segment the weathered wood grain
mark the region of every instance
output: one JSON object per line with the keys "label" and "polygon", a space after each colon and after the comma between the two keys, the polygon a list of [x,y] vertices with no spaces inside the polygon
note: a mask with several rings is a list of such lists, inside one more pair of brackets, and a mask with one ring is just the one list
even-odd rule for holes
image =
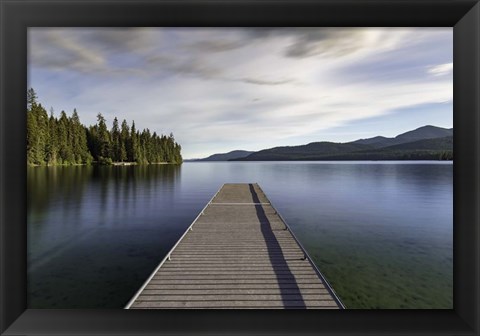
{"label": "weathered wood grain", "polygon": [[323,282],[321,277],[292,235],[283,221],[259,186],[255,184],[225,184],[214,197],[170,255],[170,259],[166,260],[134,298],[128,308],[137,309],[208,309],[212,308],[273,309],[280,308],[303,309],[307,308],[330,309],[342,308],[327,285]]}
{"label": "weathered wood grain", "polygon": [[270,301],[258,300],[242,301],[238,300],[220,301],[208,301],[203,301],[144,301],[136,303],[132,308],[157,308],[155,309],[168,308],[232,308],[236,309],[243,308],[248,308],[250,307],[259,309],[268,309],[277,307],[280,308],[299,308],[303,309],[308,308],[323,308],[338,309],[338,305],[334,301],[328,300],[324,301],[314,300],[302,300],[292,301],[274,300]]}

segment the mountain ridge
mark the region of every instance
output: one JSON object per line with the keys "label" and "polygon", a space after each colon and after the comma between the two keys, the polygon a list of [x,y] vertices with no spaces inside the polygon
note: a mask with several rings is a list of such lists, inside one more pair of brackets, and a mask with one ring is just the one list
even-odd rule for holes
{"label": "mountain ridge", "polygon": [[269,161],[318,160],[449,160],[453,159],[453,128],[444,128],[430,125],[426,125],[413,130],[402,133],[394,137],[377,136],[343,143],[324,141],[312,142],[307,144],[291,146],[279,146],[253,152],[237,150],[226,153],[214,154],[204,159],[186,160],[184,161]]}
{"label": "mountain ridge", "polygon": [[377,148],[381,148],[401,144],[418,140],[437,138],[449,136],[453,136],[453,128],[448,129],[434,126],[430,125],[426,125],[413,130],[402,133],[392,138],[380,136],[372,137],[374,138],[360,139],[352,142],[355,143],[359,143],[368,144],[372,145]]}
{"label": "mountain ridge", "polygon": [[235,150],[225,153],[221,153],[213,154],[205,158],[183,160],[189,162],[212,161],[227,161],[233,159],[237,159],[245,157],[255,152],[252,151],[240,150]]}

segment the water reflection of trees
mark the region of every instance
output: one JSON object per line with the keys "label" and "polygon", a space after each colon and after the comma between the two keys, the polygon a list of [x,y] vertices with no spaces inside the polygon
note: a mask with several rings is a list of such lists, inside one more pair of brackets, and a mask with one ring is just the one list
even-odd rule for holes
{"label": "water reflection of trees", "polygon": [[[165,239],[170,239],[169,228],[159,228],[158,223],[170,223],[165,211],[173,208],[180,182],[181,165],[139,165],[135,166],[81,166],[59,167],[27,167],[28,213],[28,274],[30,307],[59,307],[70,308],[78,306],[92,308],[96,305],[110,307],[128,299],[133,287],[139,288],[137,270],[149,270],[171,242],[165,243]],[[114,285],[108,284],[123,269],[132,270],[126,278]],[[93,297],[97,290],[104,297],[113,296],[107,304]],[[115,294],[105,294],[106,284],[109,288]],[[87,282],[88,290],[81,287]],[[84,295],[86,291],[93,294]]]}
{"label": "water reflection of trees", "polygon": [[41,213],[49,208],[50,203],[56,199],[69,202],[81,201],[84,188],[88,181],[94,168],[90,166],[75,166],[67,167],[59,166],[57,167],[31,167],[27,168],[27,209],[29,214],[34,213]]}
{"label": "water reflection of trees", "polygon": [[[136,209],[139,196],[143,199],[147,197],[151,200],[156,198],[157,193],[163,193],[162,199],[168,197],[172,198],[175,193],[175,184],[179,183],[181,165],[139,165],[137,166],[126,166],[120,167],[116,166],[102,167],[94,172],[93,181],[97,181],[100,188],[100,205],[102,209],[108,209],[115,210],[116,216],[130,208]],[[170,191],[165,194],[165,190]]]}
{"label": "water reflection of trees", "polygon": [[99,202],[100,206],[106,208],[110,202],[114,202],[119,207],[120,197],[134,201],[137,193],[140,189],[147,193],[154,192],[157,188],[175,190],[174,185],[179,182],[181,165],[166,165],[105,166],[80,166],[58,167],[32,167],[27,169],[27,207],[29,215],[45,215],[54,200],[66,206],[76,204],[75,209],[80,210],[79,204],[83,202],[86,190],[99,192],[99,197],[94,196]]}

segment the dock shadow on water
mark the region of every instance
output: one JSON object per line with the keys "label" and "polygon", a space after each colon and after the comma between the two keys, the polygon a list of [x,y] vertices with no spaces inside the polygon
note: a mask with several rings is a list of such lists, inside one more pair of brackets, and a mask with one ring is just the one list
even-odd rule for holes
{"label": "dock shadow on water", "polygon": [[[301,309],[306,307],[303,297],[294,275],[291,271],[286,260],[281,247],[274,233],[269,220],[262,205],[255,205],[256,212],[260,225],[261,230],[268,251],[270,262],[276,276],[283,304],[285,308],[297,308]],[[249,184],[249,187],[254,203],[261,203],[253,184]],[[296,304],[292,305],[292,301],[296,301]],[[290,285],[285,286],[286,282]]]}

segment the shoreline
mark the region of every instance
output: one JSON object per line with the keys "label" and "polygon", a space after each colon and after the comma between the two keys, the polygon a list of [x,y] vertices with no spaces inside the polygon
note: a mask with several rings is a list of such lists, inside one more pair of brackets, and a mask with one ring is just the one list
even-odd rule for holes
{"label": "shoreline", "polygon": [[170,164],[177,165],[182,163],[164,162],[145,163],[129,162],[113,162],[110,164],[102,164],[97,162],[93,162],[89,164],[54,164],[56,165],[45,164],[47,165],[29,164],[27,162],[27,167],[63,167],[84,166],[126,166],[147,165],[166,165]]}

